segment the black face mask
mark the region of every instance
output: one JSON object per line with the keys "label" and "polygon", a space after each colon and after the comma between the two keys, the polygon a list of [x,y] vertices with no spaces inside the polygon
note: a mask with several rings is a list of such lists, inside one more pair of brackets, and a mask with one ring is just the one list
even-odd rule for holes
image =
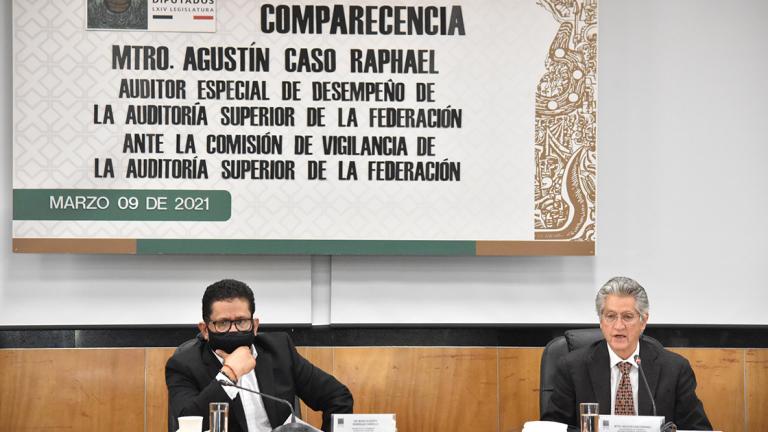
{"label": "black face mask", "polygon": [[215,351],[220,349],[227,353],[231,353],[240,346],[250,346],[253,342],[254,338],[254,334],[252,330],[231,332],[218,333],[208,330],[208,342],[212,350]]}

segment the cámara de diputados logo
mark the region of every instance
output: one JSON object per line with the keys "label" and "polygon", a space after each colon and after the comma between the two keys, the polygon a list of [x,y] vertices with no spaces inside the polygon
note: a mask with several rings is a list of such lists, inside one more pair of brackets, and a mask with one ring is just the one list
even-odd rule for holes
{"label": "c\u00e1mara de diputados logo", "polygon": [[87,0],[87,30],[117,30],[140,31],[173,32],[216,32],[216,0]]}

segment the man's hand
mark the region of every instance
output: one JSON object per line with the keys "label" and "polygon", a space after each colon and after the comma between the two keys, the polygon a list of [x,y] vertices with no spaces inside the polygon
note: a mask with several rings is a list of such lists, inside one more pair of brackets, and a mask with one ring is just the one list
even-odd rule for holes
{"label": "man's hand", "polygon": [[231,353],[229,354],[221,350],[216,350],[216,354],[217,354],[224,359],[224,365],[228,366],[237,376],[237,380],[254,369],[256,365],[256,360],[253,356],[250,347],[244,346],[240,346]]}

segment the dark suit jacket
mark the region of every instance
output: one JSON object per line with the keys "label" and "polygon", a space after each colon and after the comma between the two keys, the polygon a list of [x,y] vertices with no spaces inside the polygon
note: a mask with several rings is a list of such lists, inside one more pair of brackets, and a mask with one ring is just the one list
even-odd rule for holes
{"label": "dark suit jacket", "polygon": [[[542,420],[556,421],[574,426],[578,425],[578,404],[585,402],[599,402],[600,414],[610,414],[611,406],[610,372],[608,348],[605,339],[586,347],[571,352],[559,362],[554,381],[554,391],[547,408],[542,416]],[[688,361],[681,356],[651,344],[641,339],[640,344],[640,355],[642,359],[642,365],[657,407],[657,415],[665,417],[666,421],[673,421],[679,429],[696,430],[712,430],[711,425],[704,411],[703,405],[696,395],[696,379]],[[652,415],[652,404],[639,376],[638,403],[638,415]]]}
{"label": "dark suit jacket", "polygon": [[[323,430],[330,430],[330,414],[335,413],[352,413],[353,399],[349,389],[333,377],[313,365],[298,353],[288,335],[284,333],[258,333],[254,340],[254,346],[258,354],[255,371],[260,391],[293,402],[297,394],[311,409],[323,411]],[[208,403],[213,402],[230,402],[229,432],[247,432],[247,425],[240,395],[232,401],[215,378],[222,366],[200,334],[196,339],[189,340],[180,346],[166,364],[166,379],[169,395],[169,413],[175,417],[196,415],[204,418],[204,430],[208,429]],[[282,425],[290,414],[288,407],[281,403],[262,398],[272,428]]]}

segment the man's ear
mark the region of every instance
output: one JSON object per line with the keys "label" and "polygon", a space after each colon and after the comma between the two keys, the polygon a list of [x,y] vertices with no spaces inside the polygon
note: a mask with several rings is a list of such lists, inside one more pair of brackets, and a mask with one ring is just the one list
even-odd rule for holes
{"label": "man's ear", "polygon": [[208,340],[208,329],[206,323],[201,321],[201,322],[198,323],[198,328],[200,332],[205,340]]}
{"label": "man's ear", "polygon": [[259,320],[258,318],[254,318],[253,321],[253,332],[255,336],[257,334],[257,330],[259,325]]}

